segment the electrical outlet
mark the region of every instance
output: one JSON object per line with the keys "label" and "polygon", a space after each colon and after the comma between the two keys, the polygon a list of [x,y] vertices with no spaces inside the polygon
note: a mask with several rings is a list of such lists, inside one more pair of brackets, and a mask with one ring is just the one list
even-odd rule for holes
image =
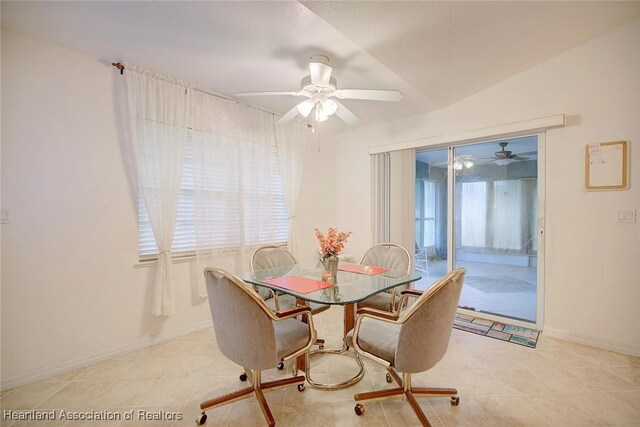
{"label": "electrical outlet", "polygon": [[616,220],[616,222],[621,223],[635,223],[636,221],[636,209],[622,209],[617,211]]}

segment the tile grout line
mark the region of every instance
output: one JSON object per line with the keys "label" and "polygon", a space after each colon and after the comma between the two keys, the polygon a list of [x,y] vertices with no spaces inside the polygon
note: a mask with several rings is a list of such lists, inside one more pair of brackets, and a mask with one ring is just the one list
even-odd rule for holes
{"label": "tile grout line", "polygon": [[[637,390],[640,390],[640,384],[638,384],[622,376],[614,371],[613,371],[609,368],[617,368],[621,367],[623,368],[628,366],[603,366],[604,369],[608,372],[609,372],[615,376],[637,387],[636,391]],[[622,391],[627,391],[625,390],[619,390]]]}
{"label": "tile grout line", "polygon": [[[440,422],[443,426],[447,427],[446,424],[439,415],[427,397],[426,399],[425,399],[427,403],[432,410],[436,417]],[[458,395],[457,393],[456,395]]]}
{"label": "tile grout line", "polygon": [[[619,399],[614,395],[611,393],[621,393],[619,392],[603,392],[615,400],[619,402],[625,406],[629,408],[633,411],[640,415],[640,410],[638,410],[627,403]],[[625,392],[634,392],[634,390],[630,390],[632,391],[622,391]]]}
{"label": "tile grout line", "polygon": [[29,409],[35,410],[38,406],[42,404],[67,387],[71,384],[71,381],[67,381],[65,385],[64,385],[60,388],[47,397],[42,400],[31,408]]}

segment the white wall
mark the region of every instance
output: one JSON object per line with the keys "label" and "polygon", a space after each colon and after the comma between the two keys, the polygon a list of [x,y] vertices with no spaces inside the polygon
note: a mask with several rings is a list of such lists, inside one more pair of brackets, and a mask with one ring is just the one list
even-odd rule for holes
{"label": "white wall", "polygon": [[[153,269],[132,267],[137,260],[137,217],[120,150],[114,100],[114,82],[119,76],[114,68],[103,61],[11,32],[2,30],[2,205],[9,208],[10,224],[2,226],[1,270],[2,290],[2,388],[38,379],[178,334],[209,325],[208,305],[198,296],[190,280],[193,274],[200,274],[191,263],[174,264],[177,314],[164,319],[151,315]],[[313,259],[316,244],[312,228],[335,222],[335,138],[324,134],[319,153],[315,144],[309,148],[300,199],[298,229],[300,258],[304,260]]]}
{"label": "white wall", "polygon": [[[2,330],[2,294],[1,290],[2,276],[2,247],[1,243],[2,239],[2,224],[0,224],[0,334]],[[0,114],[0,205],[2,205],[2,166],[2,152],[1,148],[2,142],[1,134],[2,126],[2,118]],[[0,378],[1,376],[2,356],[1,347],[2,347],[0,342]],[[0,54],[0,71],[2,68],[2,60]],[[2,42],[2,36],[0,31],[0,47]],[[0,83],[0,100],[2,95],[1,89],[2,85]],[[1,112],[1,106],[0,109]]]}
{"label": "white wall", "polygon": [[[616,224],[615,216],[616,209],[640,207],[640,19],[628,23],[531,69],[438,112],[351,131],[338,135],[337,156],[338,189],[337,193],[338,223],[354,232],[351,244],[354,252],[362,253],[370,243],[370,172],[369,147],[454,133],[564,113],[570,116],[568,127],[547,131],[546,192],[546,234],[545,333],[600,346],[640,355],[640,224]],[[585,192],[584,187],[584,148],[586,144],[624,139],[631,140],[631,185],[629,191]]]}

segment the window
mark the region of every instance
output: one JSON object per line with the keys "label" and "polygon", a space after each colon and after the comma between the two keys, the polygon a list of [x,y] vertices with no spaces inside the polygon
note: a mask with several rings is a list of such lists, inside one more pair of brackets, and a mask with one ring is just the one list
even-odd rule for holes
{"label": "window", "polygon": [[[190,141],[187,148],[172,248],[173,255],[193,255],[196,250],[196,221],[207,221],[206,227],[214,228],[215,233],[207,233],[211,237],[205,242],[199,242],[209,249],[234,248],[242,245],[259,245],[273,243],[286,244],[288,236],[288,215],[280,173],[276,148],[272,148],[271,161],[263,162],[265,167],[270,168],[271,181],[260,179],[266,171],[256,172],[246,159],[251,156],[251,143],[240,149],[234,148],[232,156],[228,152],[216,159],[209,159],[199,164],[207,164],[209,169],[205,174],[198,173],[198,163],[194,158],[194,143]],[[138,230],[140,259],[154,259],[158,251],[142,197],[139,192],[138,203]],[[196,218],[196,200],[210,201],[208,206],[200,206],[200,212],[206,212],[206,218]],[[194,198],[195,190],[207,193],[205,198]],[[196,185],[196,180],[201,179],[206,174],[208,179],[206,185],[201,181]],[[238,144],[238,141],[232,141],[228,144]]]}
{"label": "window", "polygon": [[430,180],[418,179],[416,185],[416,205],[417,209],[416,214],[416,244],[420,247],[428,247],[435,246],[435,242],[436,238],[435,233],[436,191],[436,183]]}

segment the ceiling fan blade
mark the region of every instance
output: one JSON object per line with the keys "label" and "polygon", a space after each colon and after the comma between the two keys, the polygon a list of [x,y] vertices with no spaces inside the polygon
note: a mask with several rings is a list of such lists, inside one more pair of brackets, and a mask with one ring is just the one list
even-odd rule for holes
{"label": "ceiling fan blade", "polygon": [[294,119],[298,114],[297,104],[281,117],[276,123],[276,125],[282,125],[287,123]]}
{"label": "ceiling fan blade", "polygon": [[329,84],[332,71],[332,67],[326,64],[318,62],[310,62],[309,64],[311,81],[313,85],[327,87]]}
{"label": "ceiling fan blade", "polygon": [[261,92],[243,92],[235,93],[235,96],[241,96],[239,97],[250,96],[271,96],[275,95],[296,96],[306,96],[306,93],[301,91],[263,91]]}
{"label": "ceiling fan blade", "polygon": [[357,116],[346,107],[342,104],[340,102],[336,102],[337,108],[335,115],[337,116],[346,123],[350,125],[356,124],[361,120]]}
{"label": "ceiling fan blade", "polygon": [[316,101],[312,99],[308,99],[304,101],[303,101],[296,105],[296,109],[297,108],[299,113],[306,118],[307,117],[308,117],[311,112],[316,104]]}
{"label": "ceiling fan blade", "polygon": [[382,101],[389,101],[396,102],[400,101],[403,97],[402,93],[396,90],[381,90],[359,89],[342,89],[334,91],[337,98],[344,99],[375,100]]}
{"label": "ceiling fan blade", "polygon": [[538,153],[538,151],[530,151],[526,152],[518,153],[517,155],[525,156],[530,155],[537,155]]}
{"label": "ceiling fan blade", "polygon": [[530,158],[528,157],[523,157],[516,155],[514,156],[512,156],[511,159],[515,160],[524,161],[522,160],[527,160]]}

